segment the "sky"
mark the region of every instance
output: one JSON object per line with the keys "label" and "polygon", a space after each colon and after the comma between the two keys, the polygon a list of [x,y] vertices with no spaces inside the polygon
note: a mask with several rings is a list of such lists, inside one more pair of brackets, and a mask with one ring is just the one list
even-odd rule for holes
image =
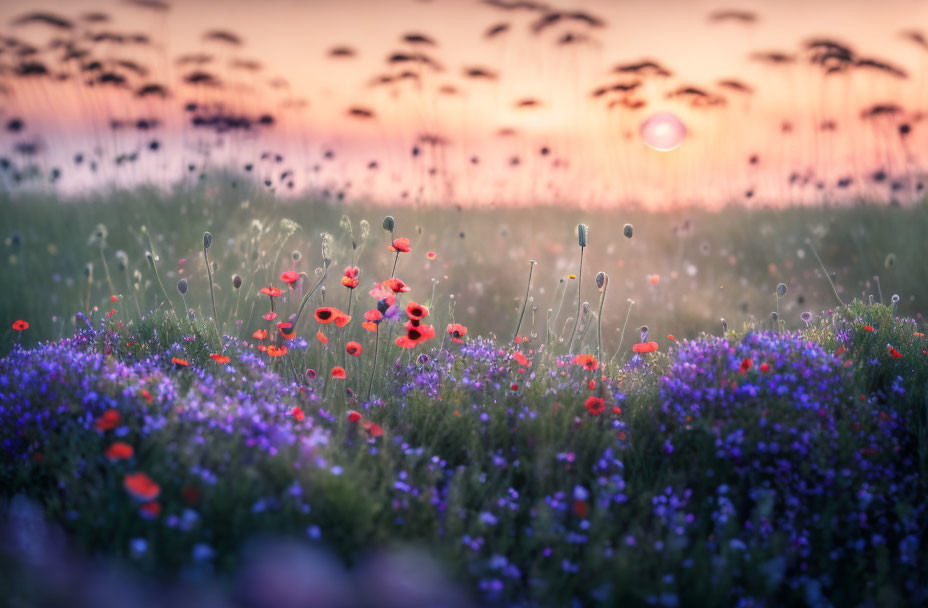
{"label": "sky", "polygon": [[[811,203],[864,196],[914,200],[927,166],[917,151],[928,148],[922,116],[928,113],[928,47],[912,36],[913,25],[928,24],[928,0],[736,2],[597,0],[550,3],[466,0],[303,0],[229,1],[185,0],[160,10],[115,0],[7,1],[0,5],[0,32],[6,39],[0,75],[0,120],[22,119],[26,128],[5,133],[0,145],[21,169],[36,164],[44,176],[59,168],[55,186],[70,190],[150,180],[162,184],[219,167],[253,165],[252,174],[282,191],[325,190],[392,202],[530,204],[560,202],[587,205],[717,205],[736,200],[753,204]],[[651,150],[638,134],[641,122],[661,111],[673,112],[686,124],[687,139],[671,153]],[[217,133],[191,126],[190,102],[197,103],[201,115],[274,116],[273,126]],[[814,39],[836,42],[853,54],[816,63]],[[21,19],[40,11],[62,16],[74,24],[68,31]],[[100,32],[144,33],[147,44],[93,42]],[[672,74],[661,76],[646,71],[615,73],[614,67],[652,60]],[[20,64],[36,60],[48,66],[50,75],[16,77]],[[112,120],[135,123],[139,118],[157,119],[155,129],[111,129]],[[198,70],[218,80],[216,87],[186,84],[182,80]],[[125,77],[123,84],[88,84],[104,70]],[[140,86],[163,83],[170,95],[138,97]],[[388,62],[391,55],[425,53],[430,62]],[[789,63],[760,62],[756,55],[773,51],[795,59]],[[36,143],[41,154],[17,158],[16,143]],[[597,87],[634,84],[635,90],[592,96]],[[242,39],[236,45],[203,36],[216,29]],[[88,51],[81,59],[61,62],[65,48]],[[895,107],[866,120],[860,114],[878,105]],[[230,67],[243,59],[261,64],[259,71]],[[538,33],[532,26],[553,13],[559,17]],[[331,48],[350,47],[353,57],[332,58]],[[211,59],[199,65],[178,60],[198,53]],[[749,86],[748,93],[718,84],[726,79]],[[82,15],[105,12],[109,22],[88,22]],[[433,43],[409,44],[402,36],[420,34]],[[496,76],[491,79],[465,76],[474,67]],[[116,62],[128,59],[148,73],[126,69]],[[96,72],[83,69],[94,59],[104,67]],[[488,28],[506,25],[505,31],[488,38]],[[574,15],[579,12],[598,21],[594,26]],[[76,153],[89,160],[75,167]],[[17,54],[26,44],[37,52]],[[371,84],[387,75],[389,84]]]}

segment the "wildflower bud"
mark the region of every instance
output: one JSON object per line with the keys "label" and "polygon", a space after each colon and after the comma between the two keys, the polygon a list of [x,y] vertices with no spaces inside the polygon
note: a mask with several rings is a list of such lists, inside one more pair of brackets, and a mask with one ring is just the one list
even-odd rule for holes
{"label": "wildflower bud", "polygon": [[145,253],[146,258],[150,265],[154,268],[154,257],[152,253],[153,252],[147,251]]}
{"label": "wildflower bud", "polygon": [[126,252],[122,250],[118,250],[114,253],[117,260],[119,271],[126,271],[128,267],[128,257]]}
{"label": "wildflower bud", "polygon": [[776,292],[777,296],[781,298],[785,296],[787,292],[787,286],[785,283],[781,283],[777,285]]}
{"label": "wildflower bud", "polygon": [[599,271],[595,276],[595,284],[599,290],[603,290],[608,282],[608,276],[605,272]]}
{"label": "wildflower bud", "polygon": [[884,265],[888,270],[894,267],[896,263],[896,255],[893,253],[889,253],[886,257],[884,261]]}
{"label": "wildflower bud", "polygon": [[346,232],[351,231],[351,224],[350,219],[346,213],[340,218],[339,225],[340,229]]}
{"label": "wildflower bud", "polygon": [[84,271],[84,275],[89,278],[92,278],[93,272],[93,263],[91,262],[87,262],[89,263],[85,264]]}
{"label": "wildflower bud", "polygon": [[384,219],[382,225],[384,230],[388,231],[392,233],[395,227],[395,219],[391,216],[387,215]]}
{"label": "wildflower bud", "polygon": [[771,312],[770,317],[771,321],[775,323],[778,322],[778,313],[774,311],[775,312]]}
{"label": "wildflower bud", "polygon": [[232,282],[234,289],[237,289],[241,288],[242,284],[242,278],[241,276],[237,274],[233,276]]}
{"label": "wildflower bud", "polygon": [[728,330],[728,326],[727,321],[723,318],[720,319],[722,325],[723,333],[726,333]]}
{"label": "wildflower bud", "polygon": [[806,311],[806,312],[801,313],[800,317],[802,321],[806,323],[807,325],[811,323],[813,316],[811,312]]}
{"label": "wildflower bud", "polygon": [[873,294],[869,294],[868,299],[868,303],[871,307],[874,303],[874,299]]}
{"label": "wildflower bud", "polygon": [[649,334],[649,327],[646,325],[642,325],[639,329],[641,338],[641,342],[646,342]]}
{"label": "wildflower bud", "polygon": [[211,246],[212,242],[212,237],[211,233],[207,231],[208,232],[204,232],[203,239],[203,241],[204,249],[208,249]]}
{"label": "wildflower bud", "polygon": [[900,301],[900,297],[898,294],[894,294],[891,298],[892,303],[895,304],[899,302]]}
{"label": "wildflower bud", "polygon": [[186,279],[180,279],[177,284],[177,288],[178,292],[182,295],[186,295],[188,288],[188,283]]}
{"label": "wildflower bud", "polygon": [[301,260],[302,256],[301,252],[297,250],[294,250],[291,255],[291,257],[294,262],[298,262]]}
{"label": "wildflower bud", "polygon": [[625,237],[631,239],[633,236],[634,230],[632,225],[630,224],[625,224],[623,228],[623,233]]}
{"label": "wildflower bud", "polygon": [[360,238],[362,242],[367,239],[370,233],[370,223],[366,220],[361,220],[360,225]]}
{"label": "wildflower bud", "polygon": [[584,224],[578,224],[578,242],[580,247],[584,248],[587,246],[589,227]]}

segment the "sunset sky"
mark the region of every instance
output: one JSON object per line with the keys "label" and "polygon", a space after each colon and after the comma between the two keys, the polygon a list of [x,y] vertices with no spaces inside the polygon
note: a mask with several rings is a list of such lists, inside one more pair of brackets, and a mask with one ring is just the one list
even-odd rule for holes
{"label": "sunset sky", "polygon": [[[0,5],[0,33],[34,45],[52,73],[67,72],[71,78],[57,84],[48,77],[14,77],[20,59],[9,46],[3,55],[5,96],[0,98],[0,118],[22,118],[28,128],[3,138],[3,154],[18,141],[37,141],[44,151],[35,161],[46,167],[68,165],[60,180],[63,188],[146,179],[167,183],[181,176],[186,165],[258,163],[261,152],[280,153],[286,160],[266,175],[292,170],[299,187],[343,189],[351,181],[350,194],[392,200],[405,194],[413,200],[527,204],[558,201],[607,205],[632,200],[650,205],[715,204],[744,199],[776,203],[867,196],[892,196],[910,200],[926,170],[925,158],[916,154],[928,144],[922,116],[928,111],[928,49],[902,32],[928,22],[928,0],[815,2],[566,1],[548,5],[548,10],[505,9],[478,1],[210,1],[187,0],[158,11],[125,2],[75,0],[41,3],[11,0]],[[104,64],[126,58],[149,69],[149,74],[128,73],[126,85],[87,87],[78,62],[60,63],[61,49],[46,48],[56,35],[88,50]],[[190,127],[185,102],[222,102],[224,111],[253,115],[273,113],[276,125],[253,134],[216,135]],[[637,133],[641,122],[659,111],[672,111],[686,124],[688,138],[672,153],[647,149]],[[822,65],[812,65],[805,42],[815,38],[831,39],[853,50],[855,66],[827,75]],[[76,27],[62,34],[44,24],[15,25],[16,18],[41,10],[73,20]],[[146,33],[150,45],[122,45],[89,42],[85,33]],[[567,17],[535,34],[531,25],[550,12],[582,12],[603,21],[602,28]],[[157,155],[143,154],[131,169],[112,167],[112,157],[141,149],[155,135],[163,145]],[[109,122],[154,117],[163,123],[155,132],[111,132]],[[614,67],[650,59],[669,69],[673,76],[612,72]],[[71,170],[71,157],[80,150],[92,156],[97,148],[101,171]],[[423,52],[441,66],[387,63],[391,54]],[[198,69],[215,75],[222,87],[183,84],[181,79]],[[171,90],[167,100],[132,95],[146,83],[162,83]],[[640,81],[632,93],[590,96],[599,86]],[[753,53],[776,51],[796,58],[792,64],[775,65],[752,58]],[[242,37],[242,46],[203,39],[207,30],[224,30]],[[864,121],[861,112],[878,104],[900,106],[896,112]],[[208,53],[212,60],[199,66],[178,64],[178,56]],[[375,77],[411,71],[417,76],[372,87]],[[112,17],[109,23],[82,23],[82,14],[102,11]],[[435,46],[403,42],[402,35],[420,33],[435,41]],[[353,48],[354,58],[331,58],[328,51],[337,45]],[[495,79],[465,77],[464,70],[477,67],[498,75]],[[246,59],[261,63],[260,71],[236,69],[229,62]],[[720,80],[736,80],[753,88],[750,94],[719,85]],[[904,76],[858,63],[873,60],[903,71]],[[371,119],[348,116],[350,107],[371,111]],[[486,39],[487,29],[504,23],[508,30]],[[424,133],[442,140],[437,147],[418,141]],[[835,190],[841,178],[853,178],[853,185]],[[706,95],[672,94],[689,88]],[[911,130],[902,138],[898,130],[903,123]],[[883,170],[887,180],[868,179]],[[727,18],[709,18],[725,10]]]}

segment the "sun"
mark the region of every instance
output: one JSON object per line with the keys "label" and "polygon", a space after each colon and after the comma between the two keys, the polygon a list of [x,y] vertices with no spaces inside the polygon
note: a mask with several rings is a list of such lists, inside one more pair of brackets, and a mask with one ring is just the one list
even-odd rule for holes
{"label": "sun", "polygon": [[653,115],[640,124],[639,133],[643,141],[651,148],[658,151],[671,151],[679,147],[685,138],[687,131],[685,126],[679,118],[671,112],[661,112]]}

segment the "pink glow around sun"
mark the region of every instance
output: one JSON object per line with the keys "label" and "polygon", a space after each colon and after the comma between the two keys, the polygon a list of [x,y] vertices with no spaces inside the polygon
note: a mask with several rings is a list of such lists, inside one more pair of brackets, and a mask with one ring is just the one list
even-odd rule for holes
{"label": "pink glow around sun", "polygon": [[639,128],[640,135],[645,144],[656,151],[672,151],[681,145],[687,133],[686,127],[676,115],[670,112],[660,112],[643,121]]}

